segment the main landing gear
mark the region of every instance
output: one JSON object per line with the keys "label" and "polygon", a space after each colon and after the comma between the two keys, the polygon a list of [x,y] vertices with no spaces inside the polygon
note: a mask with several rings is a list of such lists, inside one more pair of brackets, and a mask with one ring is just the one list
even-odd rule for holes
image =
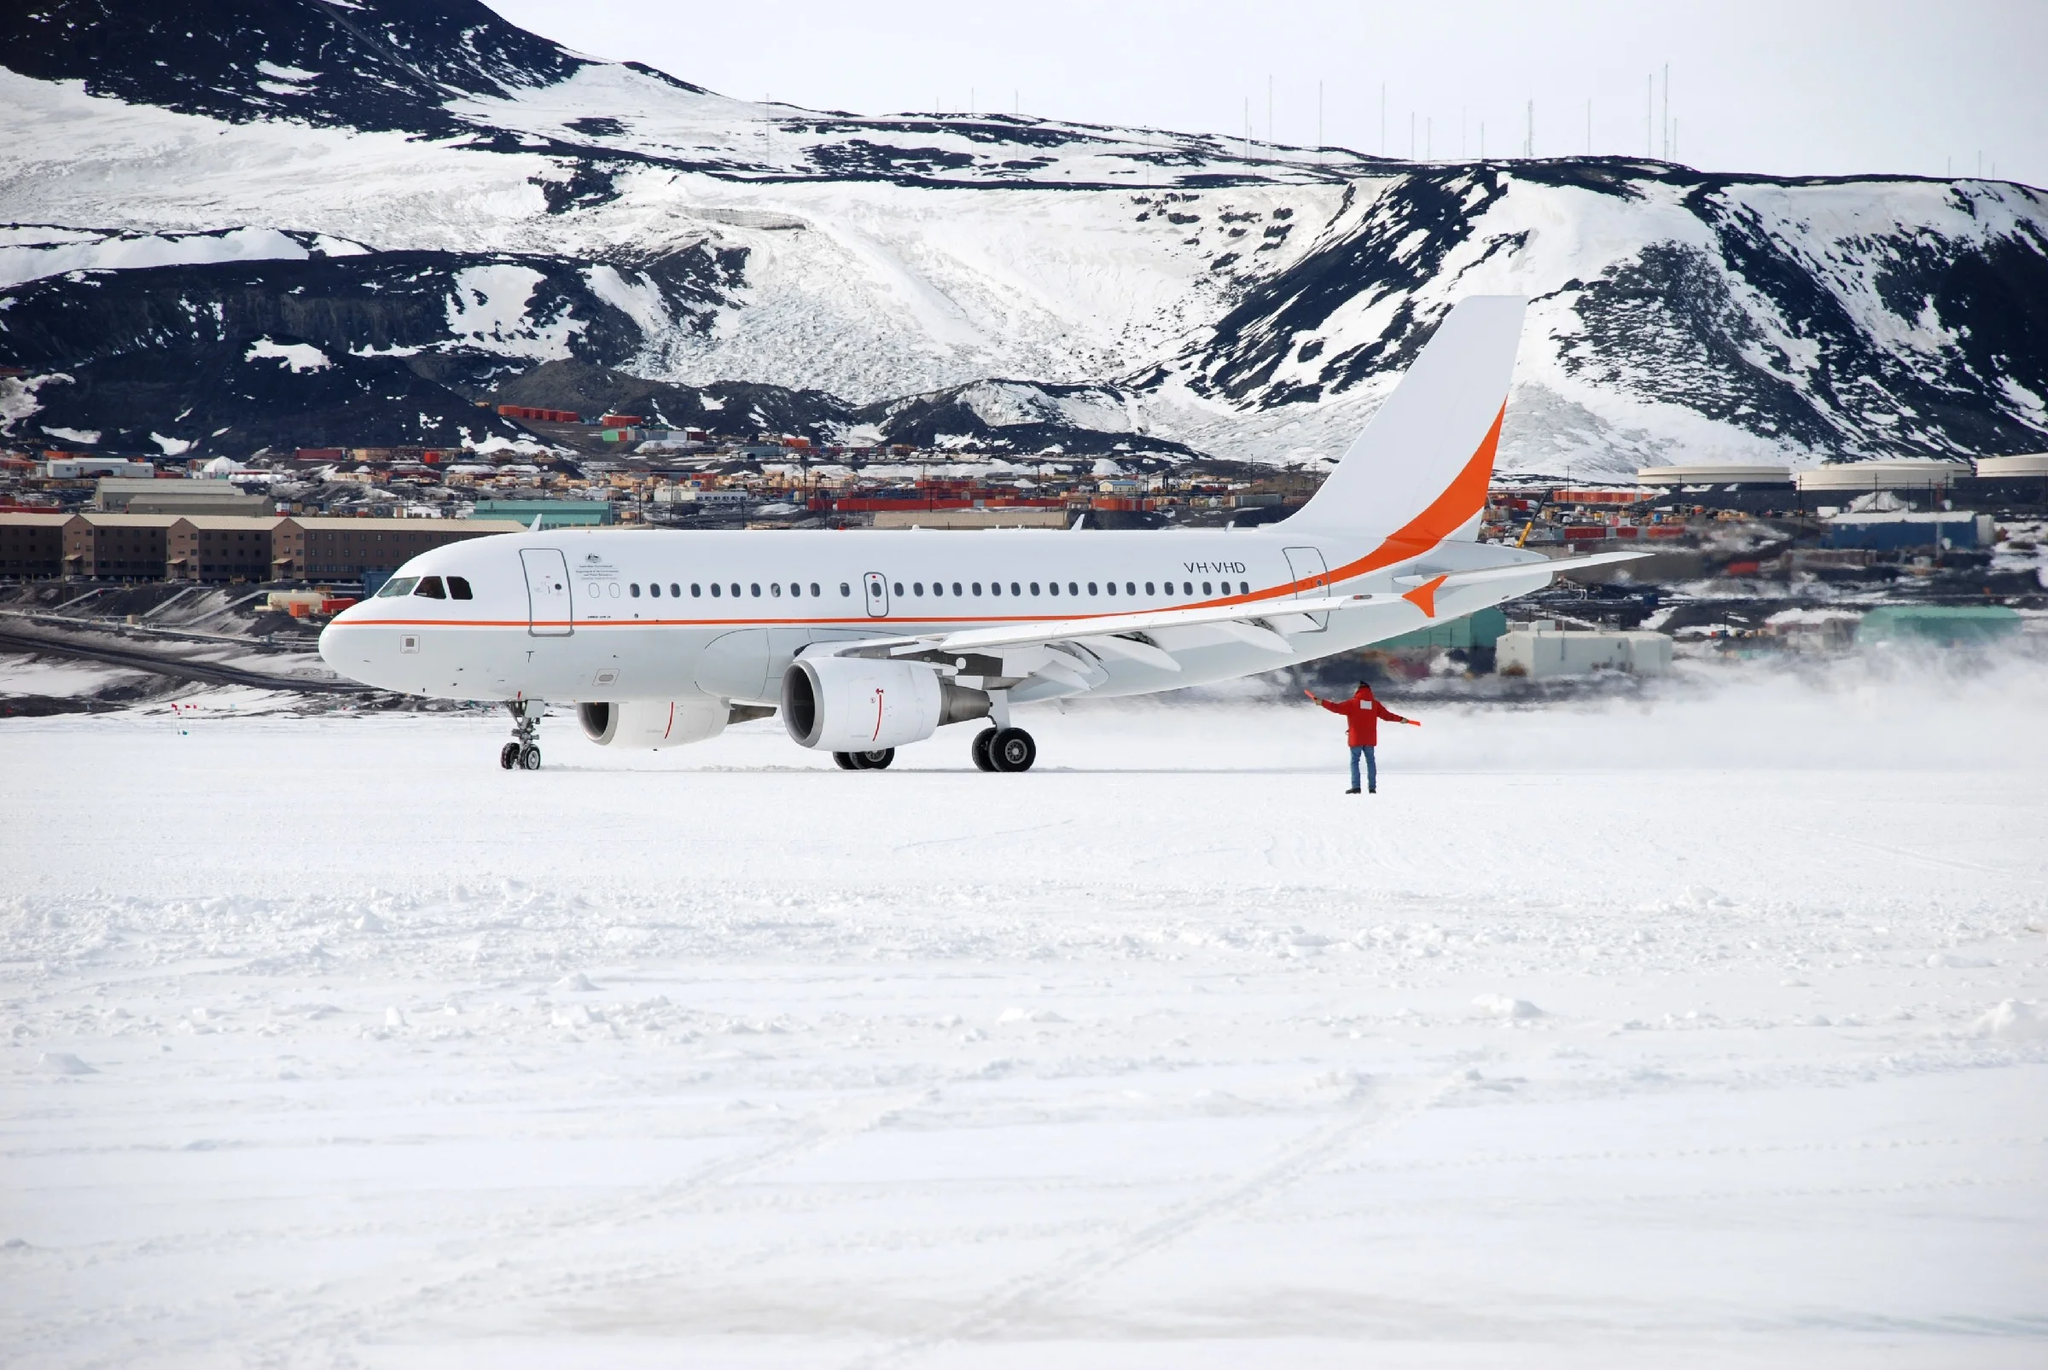
{"label": "main landing gear", "polygon": [[537,743],[539,720],[545,707],[538,701],[522,700],[507,701],[506,706],[514,721],[514,740],[503,745],[500,754],[500,767],[507,770],[518,769],[537,771],[542,765],[541,751]]}
{"label": "main landing gear", "polygon": [[895,754],[892,748],[875,751],[861,752],[833,752],[833,759],[839,768],[850,770],[885,770],[892,762]]}
{"label": "main landing gear", "polygon": [[976,767],[982,771],[1011,772],[1029,771],[1036,759],[1036,745],[1030,734],[1021,728],[1009,727],[990,727],[977,734],[971,745],[971,756]]}

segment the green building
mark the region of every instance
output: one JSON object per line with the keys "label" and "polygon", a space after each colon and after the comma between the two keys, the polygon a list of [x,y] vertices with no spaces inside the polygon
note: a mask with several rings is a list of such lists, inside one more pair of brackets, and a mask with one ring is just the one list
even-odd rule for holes
{"label": "green building", "polygon": [[475,502],[472,517],[516,520],[531,527],[535,518],[539,517],[541,529],[611,525],[617,520],[612,502],[602,500],[506,499],[482,499]]}
{"label": "green building", "polygon": [[2015,637],[2021,631],[2021,617],[2015,609],[1993,605],[1925,606],[1881,606],[1866,613],[1856,628],[1858,644],[1897,642],[1956,647],[1982,645]]}
{"label": "green building", "polygon": [[1373,650],[1395,650],[1428,648],[1451,649],[1492,648],[1507,629],[1505,614],[1497,607],[1489,607],[1467,615],[1371,644]]}

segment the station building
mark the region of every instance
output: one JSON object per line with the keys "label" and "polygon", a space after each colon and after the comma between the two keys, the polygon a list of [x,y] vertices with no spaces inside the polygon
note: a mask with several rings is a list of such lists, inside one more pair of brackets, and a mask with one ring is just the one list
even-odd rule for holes
{"label": "station building", "polygon": [[15,579],[55,578],[63,573],[64,549],[64,529],[71,516],[63,513],[0,513],[0,578]]}
{"label": "station building", "polygon": [[269,578],[275,580],[359,580],[366,574],[389,573],[414,556],[432,548],[483,536],[525,531],[528,525],[510,520],[479,518],[455,520],[429,519],[382,519],[308,516],[293,516],[275,521]]}

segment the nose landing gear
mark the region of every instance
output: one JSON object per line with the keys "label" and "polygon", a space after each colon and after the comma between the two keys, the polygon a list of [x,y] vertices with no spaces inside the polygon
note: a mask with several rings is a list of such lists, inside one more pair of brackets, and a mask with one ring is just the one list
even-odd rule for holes
{"label": "nose landing gear", "polygon": [[545,707],[540,702],[521,699],[507,702],[506,706],[514,721],[514,740],[501,747],[499,761],[501,768],[508,770],[519,769],[536,772],[542,765],[541,751],[537,743],[539,722]]}

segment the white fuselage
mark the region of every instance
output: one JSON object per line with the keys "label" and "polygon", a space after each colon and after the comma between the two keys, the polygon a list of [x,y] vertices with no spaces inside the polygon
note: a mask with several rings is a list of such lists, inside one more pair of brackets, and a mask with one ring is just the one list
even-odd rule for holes
{"label": "white fuselage", "polygon": [[[342,675],[413,695],[469,700],[622,701],[713,697],[747,704],[775,701],[784,669],[807,645],[1270,600],[1277,614],[1296,596],[1393,591],[1396,574],[1476,569],[1544,559],[1489,544],[1447,541],[1406,562],[1394,561],[1383,540],[1309,535],[1279,525],[1268,529],[1173,532],[556,530],[481,538],[425,552],[395,577],[462,576],[473,598],[375,597],[347,609],[320,636],[321,655]],[[1138,694],[1247,675],[1342,651],[1473,611],[1548,582],[1540,568],[1532,576],[1447,590],[1434,603],[1434,617],[1403,601],[1382,612],[1329,616],[1329,627],[1292,636],[1296,651],[1284,655],[1215,627],[1173,626],[1153,635],[1178,659],[1179,670],[1107,654],[1090,666],[1089,695]],[[1017,702],[1079,690],[1051,682],[1017,689]]]}

